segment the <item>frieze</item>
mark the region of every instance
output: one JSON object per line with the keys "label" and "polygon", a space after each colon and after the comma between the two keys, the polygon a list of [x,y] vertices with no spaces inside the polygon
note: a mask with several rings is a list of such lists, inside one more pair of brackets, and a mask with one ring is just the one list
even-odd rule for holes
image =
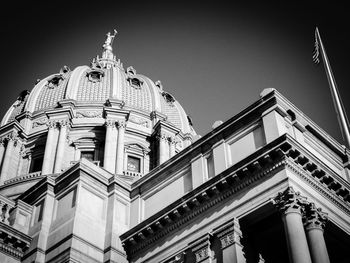
{"label": "frieze", "polygon": [[149,128],[149,122],[146,120],[145,119],[133,116],[132,115],[129,119],[129,121],[136,124],[144,127]]}
{"label": "frieze", "polygon": [[78,111],[76,114],[76,118],[102,118],[102,112],[100,111]]}
{"label": "frieze", "polygon": [[48,120],[48,119],[47,117],[43,117],[43,118],[38,119],[34,121],[33,120],[32,127],[33,128],[35,128],[43,125],[47,125],[46,124]]}

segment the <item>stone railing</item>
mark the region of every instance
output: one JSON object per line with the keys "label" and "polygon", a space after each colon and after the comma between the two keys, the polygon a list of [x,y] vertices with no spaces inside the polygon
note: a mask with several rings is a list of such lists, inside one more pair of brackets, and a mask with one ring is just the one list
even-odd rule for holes
{"label": "stone railing", "polygon": [[143,174],[138,172],[130,171],[126,170],[128,171],[124,171],[123,173],[126,177],[127,176],[133,177],[140,178],[144,175]]}
{"label": "stone railing", "polygon": [[10,211],[11,210],[15,207],[15,202],[9,199],[2,195],[0,195],[0,222],[1,222],[5,224],[9,225]]}

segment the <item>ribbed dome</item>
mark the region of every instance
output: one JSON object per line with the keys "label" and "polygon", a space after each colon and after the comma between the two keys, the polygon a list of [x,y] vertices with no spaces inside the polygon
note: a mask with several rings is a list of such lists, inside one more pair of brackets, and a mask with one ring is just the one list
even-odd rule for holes
{"label": "ribbed dome", "polygon": [[1,126],[14,121],[17,116],[24,112],[34,115],[59,107],[59,102],[65,100],[71,100],[80,106],[85,104],[89,106],[94,105],[101,108],[109,100],[119,101],[124,109],[136,110],[145,114],[149,115],[153,112],[157,112],[166,116],[166,120],[181,130],[183,134],[189,133],[193,135],[195,134],[189,118],[181,106],[172,95],[164,91],[159,80],[155,82],[143,75],[137,73],[133,67],[124,68],[122,63],[114,56],[110,47],[104,47],[104,51],[102,57],[97,56],[92,61],[90,66],[79,66],[72,70],[65,66],[61,69],[59,73],[51,75],[39,81],[34,87],[31,92],[27,91],[22,92],[15,103],[11,107],[6,114],[1,122]]}

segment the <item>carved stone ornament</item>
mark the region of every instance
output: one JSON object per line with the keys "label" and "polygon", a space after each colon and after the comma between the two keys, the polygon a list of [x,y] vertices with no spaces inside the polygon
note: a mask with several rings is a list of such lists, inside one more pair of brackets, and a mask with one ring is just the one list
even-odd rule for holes
{"label": "carved stone ornament", "polygon": [[163,132],[158,132],[156,136],[156,139],[160,141],[168,141],[169,139],[169,135],[167,133]]}
{"label": "carved stone ornament", "polygon": [[138,125],[148,128],[149,126],[149,122],[145,119],[133,116],[132,115],[129,119],[129,121]]}
{"label": "carved stone ornament", "polygon": [[33,128],[35,128],[46,124],[48,120],[48,119],[47,117],[43,117],[43,118],[38,119],[34,121],[33,120],[32,127]]}
{"label": "carved stone ornament", "polygon": [[191,249],[195,256],[195,262],[200,262],[210,257],[211,257],[210,242],[210,235],[208,234],[196,242],[196,245]]}
{"label": "carved stone ornament", "polygon": [[221,244],[222,249],[227,247],[235,243],[241,245],[240,240],[242,236],[242,231],[241,233],[239,222],[237,218],[233,218],[232,221],[215,231],[216,235],[219,239]]}
{"label": "carved stone ornament", "polygon": [[49,129],[53,129],[57,127],[57,121],[53,120],[48,120],[46,123],[46,124]]}
{"label": "carved stone ornament", "polygon": [[69,120],[61,120],[60,119],[59,124],[61,128],[65,127],[69,127],[69,123],[70,125]]}
{"label": "carved stone ornament", "polygon": [[100,111],[78,111],[76,114],[76,118],[102,118],[102,112]]}
{"label": "carved stone ornament", "polygon": [[305,206],[305,211],[303,219],[305,228],[308,229],[317,228],[323,230],[327,221],[328,221],[328,217],[327,213],[323,212],[321,208],[317,208],[314,203],[310,203]]}
{"label": "carved stone ornament", "polygon": [[127,122],[123,120],[119,120],[118,119],[117,124],[118,129],[125,129],[127,124]]}
{"label": "carved stone ornament", "polygon": [[108,127],[116,127],[116,121],[109,119],[107,119],[105,123],[105,126]]}
{"label": "carved stone ornament", "polygon": [[281,192],[278,193],[276,197],[272,200],[277,209],[282,213],[295,212],[303,213],[302,212],[302,211],[304,207],[307,203],[306,201],[306,197],[301,196],[299,192],[295,192],[293,188],[290,185],[285,191]]}

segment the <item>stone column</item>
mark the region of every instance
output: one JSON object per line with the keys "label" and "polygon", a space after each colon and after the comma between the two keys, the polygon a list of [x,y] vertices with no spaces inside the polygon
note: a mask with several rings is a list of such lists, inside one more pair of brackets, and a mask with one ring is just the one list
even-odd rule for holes
{"label": "stone column", "polygon": [[118,131],[117,150],[116,171],[117,174],[123,174],[124,166],[124,137],[126,125],[126,122],[124,121],[118,121]]}
{"label": "stone column", "polygon": [[5,140],[2,138],[0,138],[0,167],[2,166],[2,162],[4,157],[5,149]]}
{"label": "stone column", "polygon": [[17,134],[16,132],[12,132],[11,134],[7,136],[7,144],[4,157],[1,171],[0,184],[1,185],[8,179],[9,175],[9,170],[11,162],[11,157],[13,153],[14,147],[16,146],[17,142]]}
{"label": "stone column", "polygon": [[234,219],[215,230],[214,229],[214,234],[219,238],[221,246],[223,263],[241,263],[246,262],[245,256],[243,251],[243,247],[240,241],[242,234],[238,220],[235,217]]}
{"label": "stone column", "polygon": [[159,165],[160,165],[169,159],[168,140],[168,136],[164,133],[160,132],[157,137],[157,138],[159,142]]}
{"label": "stone column", "polygon": [[176,154],[175,150],[176,144],[176,137],[170,137],[169,141],[170,143],[170,152],[169,150],[170,154],[170,158],[174,156]]}
{"label": "stone column", "polygon": [[285,231],[289,256],[290,263],[312,263],[311,258],[304,229],[302,221],[302,211],[303,207],[306,203],[306,198],[301,196],[300,193],[295,192],[292,187],[288,187],[284,192],[280,192],[274,199],[273,202],[278,209],[281,213]]}
{"label": "stone column", "polygon": [[59,122],[60,128],[58,142],[56,156],[54,168],[54,173],[59,173],[61,172],[62,164],[64,157],[64,150],[66,145],[67,131],[69,123],[68,120],[62,120]]}
{"label": "stone column", "polygon": [[304,219],[304,223],[312,260],[313,263],[328,263],[330,262],[327,250],[323,233],[324,233],[324,227],[328,219],[327,214],[323,212],[320,208],[316,208],[315,203],[311,203],[306,206]]}
{"label": "stone column", "polygon": [[56,121],[48,121],[47,125],[48,127],[48,131],[43,161],[42,172],[43,175],[52,173],[53,164],[54,158],[54,151],[55,147],[54,142],[55,133],[55,129],[57,125]]}
{"label": "stone column", "polygon": [[106,133],[104,151],[104,165],[103,165],[105,169],[114,174],[115,173],[116,155],[116,150],[117,136],[118,132],[116,128],[116,124],[115,121],[108,119],[105,124],[106,128]]}

